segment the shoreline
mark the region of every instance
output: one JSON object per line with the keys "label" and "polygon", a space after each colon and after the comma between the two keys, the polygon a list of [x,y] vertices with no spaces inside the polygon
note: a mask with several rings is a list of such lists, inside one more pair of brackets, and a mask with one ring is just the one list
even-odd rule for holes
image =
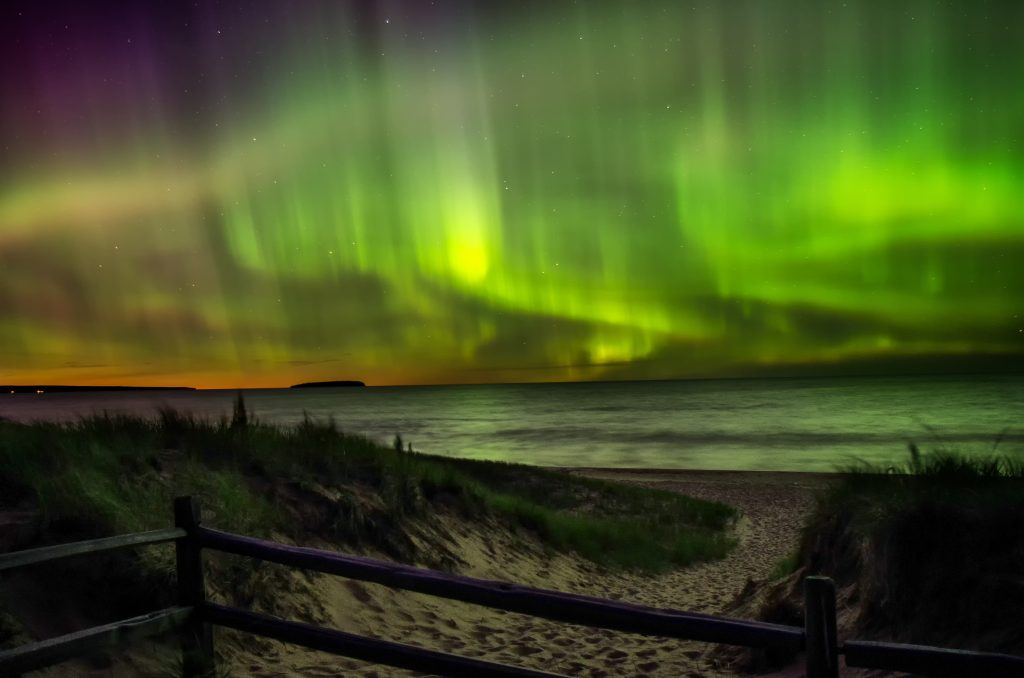
{"label": "shoreline", "polygon": [[760,513],[763,508],[757,503],[752,503],[751,493],[791,494],[804,505],[800,519],[805,518],[810,509],[813,497],[847,475],[842,473],[783,471],[642,469],[595,467],[546,467],[551,470],[569,474],[662,489],[729,504],[745,513],[751,512]]}
{"label": "shoreline", "polygon": [[703,469],[650,468],[634,467],[574,466],[540,466],[546,470],[587,475],[596,477],[606,475],[610,477],[627,476],[652,476],[659,479],[685,479],[689,477],[704,482],[742,482],[756,479],[760,482],[769,484],[808,483],[825,482],[839,478],[847,474],[843,472],[769,470]]}

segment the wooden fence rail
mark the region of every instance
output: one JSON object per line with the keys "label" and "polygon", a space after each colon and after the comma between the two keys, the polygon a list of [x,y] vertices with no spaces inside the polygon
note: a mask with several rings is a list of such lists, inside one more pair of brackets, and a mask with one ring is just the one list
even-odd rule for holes
{"label": "wooden fence rail", "polygon": [[37,563],[50,561],[83,554],[92,554],[134,546],[163,543],[177,540],[187,535],[183,529],[170,528],[140,533],[136,533],[92,540],[76,542],[9,553],[0,555],[0,571],[18,568]]}
{"label": "wooden fence rail", "polygon": [[501,581],[491,581],[410,567],[394,563],[300,547],[287,546],[200,527],[199,540],[205,548],[264,560],[290,566],[388,586],[557,621],[649,635],[755,647],[773,647],[799,651],[803,645],[803,629],[761,622],[740,620],[654,608],[568,593],[527,587]]}
{"label": "wooden fence rail", "polygon": [[803,628],[662,609],[427,570],[372,559],[279,544],[202,527],[198,502],[189,496],[174,500],[175,528],[41,548],[0,555],[0,572],[60,558],[147,544],[175,542],[178,585],[178,606],[0,652],[0,676],[46,667],[79,655],[121,646],[130,641],[174,630],[181,637],[185,677],[209,675],[215,668],[211,627],[216,625],[369,662],[449,676],[495,676],[523,678],[559,678],[554,674],[475,659],[279,619],[206,601],[202,562],[202,550],[220,551],[300,568],[568,623],[650,635],[736,645],[805,651],[808,678],[838,677],[838,656],[843,655],[847,666],[907,671],[934,676],[1024,676],[1024,657],[911,645],[851,640],[841,644],[836,639],[835,585],[824,576],[805,579],[805,624]]}
{"label": "wooden fence rail", "polygon": [[71,633],[7,650],[0,651],[0,675],[9,676],[50,666],[78,656],[121,647],[131,642],[181,628],[194,611],[189,608],[173,607],[131,618]]}
{"label": "wooden fence rail", "polygon": [[1005,677],[1024,676],[1024,658],[1006,654],[976,652],[916,645],[868,641],[848,640],[842,645],[847,666],[912,672],[930,676],[980,676]]}

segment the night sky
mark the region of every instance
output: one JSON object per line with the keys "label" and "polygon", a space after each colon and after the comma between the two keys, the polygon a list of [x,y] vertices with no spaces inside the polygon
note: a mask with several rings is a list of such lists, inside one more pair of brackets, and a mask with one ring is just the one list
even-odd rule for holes
{"label": "night sky", "polygon": [[275,386],[320,379],[361,379],[371,384],[521,381],[1021,369],[1024,348],[1024,2],[595,2],[438,3],[417,2],[5,2],[0,8],[0,383],[176,384],[206,387]]}

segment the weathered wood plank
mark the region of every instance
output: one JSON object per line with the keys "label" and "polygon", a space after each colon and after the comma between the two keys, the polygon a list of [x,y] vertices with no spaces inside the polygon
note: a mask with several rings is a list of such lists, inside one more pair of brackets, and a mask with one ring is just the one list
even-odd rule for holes
{"label": "weathered wood plank", "polygon": [[1003,678],[1024,677],[1024,657],[997,653],[986,653],[926,646],[868,641],[849,640],[844,643],[842,648],[846,665],[852,667],[885,669],[931,676],[954,677],[999,676]]}
{"label": "weathered wood plank", "polygon": [[756,647],[775,647],[799,650],[803,647],[804,631],[800,628],[654,608],[592,597],[527,587],[505,582],[484,580],[410,567],[394,563],[300,547],[288,546],[200,527],[198,531],[200,542],[204,547],[309,570],[387,585],[393,587],[558,621],[650,635]]}
{"label": "weathered wood plank", "polygon": [[409,670],[453,677],[478,678],[482,676],[517,678],[565,678],[559,675],[496,663],[362,636],[302,623],[282,620],[263,615],[207,602],[199,613],[206,620],[214,624],[338,655]]}
{"label": "weathered wood plank", "polygon": [[184,530],[175,528],[167,528],[158,530],[116,536],[12,552],[0,555],[0,571],[23,567],[29,565],[83,554],[103,552],[127,547],[168,542],[182,538],[186,534]]}
{"label": "weathered wood plank", "polygon": [[8,650],[0,651],[0,675],[15,675],[53,665],[74,657],[98,651],[119,647],[136,640],[176,629],[183,625],[193,613],[193,608],[174,607],[45,640]]}

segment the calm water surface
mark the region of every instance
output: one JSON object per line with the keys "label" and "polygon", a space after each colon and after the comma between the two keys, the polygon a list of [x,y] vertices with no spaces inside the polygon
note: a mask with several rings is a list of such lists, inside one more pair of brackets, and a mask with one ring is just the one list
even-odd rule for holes
{"label": "calm water surface", "polygon": [[[397,432],[418,451],[468,458],[495,459],[545,465],[709,469],[830,471],[855,458],[881,462],[905,459],[907,442],[914,441],[924,450],[952,449],[986,455],[998,444],[999,452],[1024,456],[1024,378],[989,376],[983,377],[799,379],[365,388],[296,390],[278,389],[244,391],[247,405],[262,421],[291,425],[304,417],[333,418],[341,428],[389,443]],[[230,413],[235,391],[123,392],[0,396],[0,417],[18,420],[69,420],[103,410],[151,415],[165,405],[212,419]]]}

